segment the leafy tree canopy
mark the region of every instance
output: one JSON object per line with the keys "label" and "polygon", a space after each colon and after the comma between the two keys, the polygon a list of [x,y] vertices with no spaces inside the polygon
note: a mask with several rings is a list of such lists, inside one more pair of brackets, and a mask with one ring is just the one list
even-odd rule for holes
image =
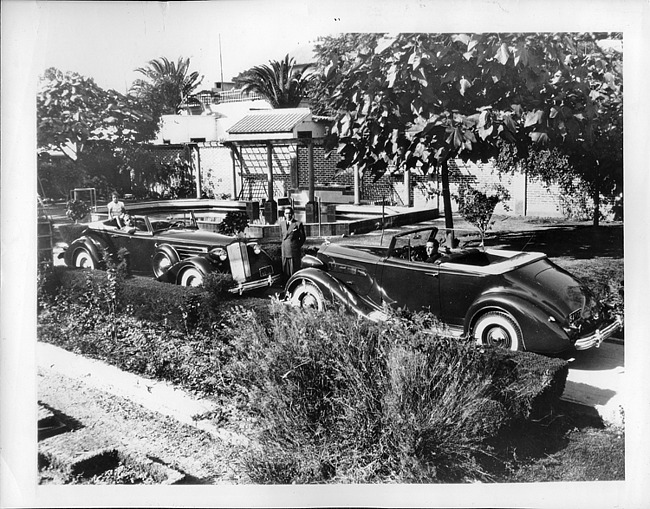
{"label": "leafy tree canopy", "polygon": [[154,115],[158,117],[164,114],[177,114],[180,106],[198,87],[204,78],[197,72],[189,72],[190,59],[179,57],[176,63],[164,57],[149,61],[146,67],[137,68],[136,72],[143,74],[144,79],[135,80],[131,88],[131,92],[149,106]]}
{"label": "leafy tree canopy", "polygon": [[75,162],[89,144],[109,143],[117,148],[131,146],[153,138],[157,128],[157,124],[136,99],[130,96],[125,96],[113,90],[105,91],[97,85],[92,78],[87,78],[73,72],[64,72],[51,67],[42,76],[37,97],[37,142],[40,150],[57,150]]}
{"label": "leafy tree canopy", "polygon": [[447,227],[451,226],[449,190],[445,186],[448,159],[456,157],[481,162],[497,156],[504,142],[515,145],[517,157],[525,157],[530,146],[556,146],[569,155],[584,173],[593,172],[594,166],[617,168],[609,151],[622,155],[622,62],[620,53],[603,49],[601,42],[621,37],[615,34],[499,34],[346,34],[322,39],[316,48],[321,71],[312,89],[315,111],[335,114],[333,133],[342,159],[339,166],[346,168],[354,165],[379,177],[391,168],[404,169],[419,167],[425,172],[438,165],[442,171]]}
{"label": "leafy tree canopy", "polygon": [[273,108],[297,108],[305,96],[310,76],[307,67],[296,68],[295,60],[287,54],[282,61],[270,61],[268,65],[262,65],[256,66],[242,73],[234,79],[236,85],[243,88],[244,92],[256,92],[263,96],[270,103]]}

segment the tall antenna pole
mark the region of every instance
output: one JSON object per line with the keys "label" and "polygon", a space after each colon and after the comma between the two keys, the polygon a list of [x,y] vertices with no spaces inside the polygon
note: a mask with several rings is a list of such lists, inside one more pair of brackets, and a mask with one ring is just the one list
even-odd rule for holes
{"label": "tall antenna pole", "polygon": [[219,49],[220,69],[220,74],[221,84],[223,88],[223,75],[222,56],[221,39],[221,35],[219,33]]}

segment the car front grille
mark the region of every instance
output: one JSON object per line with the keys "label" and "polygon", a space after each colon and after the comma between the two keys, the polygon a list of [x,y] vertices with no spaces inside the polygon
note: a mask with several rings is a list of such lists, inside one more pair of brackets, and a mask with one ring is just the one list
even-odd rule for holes
{"label": "car front grille", "polygon": [[182,246],[174,246],[174,248],[178,254],[181,260],[194,256],[208,252],[208,249],[206,247],[194,246],[188,246],[184,245]]}

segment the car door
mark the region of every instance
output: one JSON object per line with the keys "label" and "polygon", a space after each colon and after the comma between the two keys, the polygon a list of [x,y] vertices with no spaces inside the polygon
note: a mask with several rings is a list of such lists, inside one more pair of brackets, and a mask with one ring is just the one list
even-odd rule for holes
{"label": "car door", "polygon": [[440,290],[441,318],[446,324],[457,326],[463,326],[466,313],[470,307],[494,277],[473,269],[471,266],[465,266],[449,262],[442,262],[440,266],[439,280]]}
{"label": "car door", "polygon": [[406,308],[412,311],[428,311],[438,316],[440,315],[439,282],[439,267],[435,264],[423,262],[416,262],[394,257],[388,257],[382,261],[378,270],[381,274],[380,285],[382,293],[382,300],[394,308]]}
{"label": "car door", "polygon": [[133,233],[129,233],[125,231],[119,230],[111,234],[111,239],[116,249],[125,248],[129,254],[129,262],[130,270],[134,272],[150,275],[152,274],[152,268],[151,264],[153,255],[155,251],[156,238],[148,231],[143,231],[143,226],[138,225],[137,220],[135,225],[140,227]]}

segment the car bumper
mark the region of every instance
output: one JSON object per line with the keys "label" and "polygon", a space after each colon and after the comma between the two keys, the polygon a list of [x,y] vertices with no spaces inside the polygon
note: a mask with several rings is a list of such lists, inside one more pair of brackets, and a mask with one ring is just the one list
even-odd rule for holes
{"label": "car bumper", "polygon": [[280,273],[275,275],[270,275],[263,279],[252,281],[247,282],[239,283],[234,287],[229,290],[229,292],[242,295],[241,294],[247,291],[266,287],[271,286],[281,280],[282,276]]}
{"label": "car bumper", "polygon": [[617,316],[616,320],[602,329],[598,329],[593,333],[584,337],[578,338],[574,346],[576,350],[586,350],[594,347],[598,348],[602,342],[613,335],[622,325],[623,321],[621,317]]}

